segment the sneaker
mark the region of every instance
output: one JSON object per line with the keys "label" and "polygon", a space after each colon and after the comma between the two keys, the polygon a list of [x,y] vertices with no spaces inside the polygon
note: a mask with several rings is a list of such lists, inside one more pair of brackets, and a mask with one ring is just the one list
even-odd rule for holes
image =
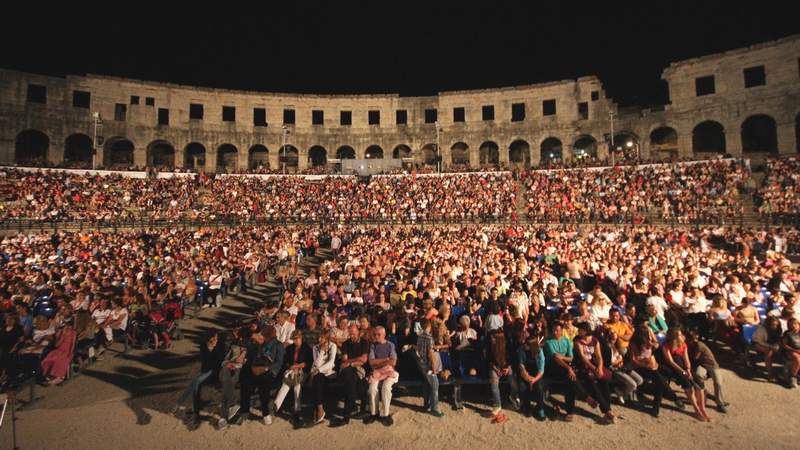
{"label": "sneaker", "polygon": [[335,418],[330,420],[330,427],[337,428],[337,427],[341,427],[347,425],[349,425],[350,421],[350,417],[344,417],[346,418],[338,419]]}
{"label": "sneaker", "polygon": [[521,407],[519,397],[509,396],[509,400],[511,405],[513,409],[519,411]]}
{"label": "sneaker", "polygon": [[226,430],[229,426],[229,424],[227,420],[223,418],[222,418],[217,421],[216,428],[219,431]]}
{"label": "sneaker", "polygon": [[272,415],[270,414],[266,416],[265,415],[264,421],[265,425],[272,425],[274,420]]}
{"label": "sneaker", "polygon": [[437,409],[432,409],[430,412],[430,414],[436,417],[443,417],[444,415],[445,414]]}
{"label": "sneaker", "polygon": [[790,389],[796,389],[798,386],[798,382],[796,377],[790,377],[789,386]]}
{"label": "sneaker", "polygon": [[676,407],[681,410],[685,410],[686,406],[685,401],[682,399],[678,397],[675,401]]}
{"label": "sneaker", "polygon": [[546,420],[546,416],[545,411],[543,408],[538,408],[535,413],[535,417],[537,420],[542,421]]}
{"label": "sneaker", "polygon": [[725,404],[718,404],[717,406],[717,410],[721,413],[728,413],[727,408]]}
{"label": "sneaker", "polygon": [[380,417],[379,420],[383,425],[388,427],[392,425],[393,425],[394,422],[392,416],[386,416],[384,417]]}
{"label": "sneaker", "polygon": [[366,425],[367,425],[374,423],[377,419],[378,421],[378,416],[376,415],[369,415],[363,419],[363,423]]}
{"label": "sneaker", "polygon": [[200,419],[196,415],[192,415],[192,416],[187,423],[187,427],[189,431],[194,431],[198,429],[200,425]]}
{"label": "sneaker", "polygon": [[237,413],[236,415],[231,418],[230,417],[229,423],[232,425],[240,426],[241,425],[246,421],[249,415],[250,414],[241,414]]}
{"label": "sneaker", "polygon": [[228,408],[227,414],[226,418],[231,418],[235,416],[239,411],[240,410],[240,406],[239,405],[235,405],[233,406]]}

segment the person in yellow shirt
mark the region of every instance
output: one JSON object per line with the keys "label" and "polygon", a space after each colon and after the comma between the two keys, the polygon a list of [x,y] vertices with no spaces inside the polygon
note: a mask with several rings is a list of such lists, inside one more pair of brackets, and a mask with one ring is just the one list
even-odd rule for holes
{"label": "person in yellow shirt", "polygon": [[609,313],[609,319],[604,326],[608,330],[613,330],[619,338],[618,346],[621,352],[626,351],[633,335],[634,328],[629,324],[621,320],[621,315],[619,310],[612,308]]}

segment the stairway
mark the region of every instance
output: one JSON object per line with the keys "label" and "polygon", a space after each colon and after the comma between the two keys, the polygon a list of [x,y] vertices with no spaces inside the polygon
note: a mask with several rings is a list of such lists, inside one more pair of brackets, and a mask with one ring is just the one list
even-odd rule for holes
{"label": "stairway", "polygon": [[527,220],[527,209],[528,191],[526,186],[523,181],[517,180],[516,182],[518,186],[516,196],[516,209],[517,217],[521,220]]}

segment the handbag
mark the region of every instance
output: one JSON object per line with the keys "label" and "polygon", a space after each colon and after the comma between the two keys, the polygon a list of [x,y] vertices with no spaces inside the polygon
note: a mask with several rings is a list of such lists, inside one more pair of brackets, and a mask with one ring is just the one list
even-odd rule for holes
{"label": "handbag", "polygon": [[302,384],[305,379],[305,372],[292,370],[287,370],[284,375],[283,383],[290,387]]}

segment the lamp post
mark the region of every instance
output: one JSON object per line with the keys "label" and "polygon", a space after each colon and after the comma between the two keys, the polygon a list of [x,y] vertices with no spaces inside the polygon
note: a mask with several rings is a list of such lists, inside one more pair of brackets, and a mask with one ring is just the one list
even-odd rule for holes
{"label": "lamp post", "polygon": [[609,110],[610,126],[610,144],[612,165],[614,165],[614,160],[615,158],[614,153],[616,150],[614,146],[614,110],[610,111]]}
{"label": "lamp post", "polygon": [[285,176],[286,172],[286,158],[287,148],[286,150],[287,144],[289,131],[286,125],[282,125],[282,151],[283,155],[282,160],[282,172]]}
{"label": "lamp post", "polygon": [[92,170],[96,170],[96,162],[97,150],[98,142],[97,144],[98,134],[98,125],[101,123],[100,114],[99,112],[92,112],[93,122],[93,138],[92,142],[93,146],[92,159]]}
{"label": "lamp post", "polygon": [[437,152],[437,172],[441,174],[441,162],[440,139],[440,130],[441,132],[440,126],[438,121],[435,121],[436,133],[436,142],[437,142],[436,146]]}

